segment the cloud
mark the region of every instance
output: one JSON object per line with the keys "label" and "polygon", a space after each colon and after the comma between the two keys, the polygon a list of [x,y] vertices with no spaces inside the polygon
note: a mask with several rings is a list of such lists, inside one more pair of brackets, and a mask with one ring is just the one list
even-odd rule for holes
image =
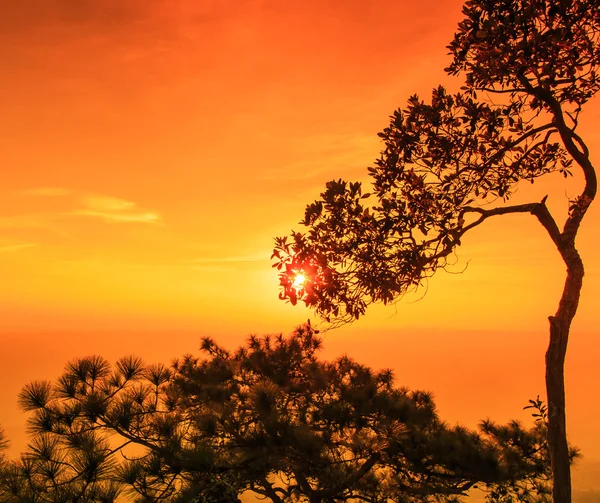
{"label": "cloud", "polygon": [[270,251],[264,251],[266,252],[242,255],[224,256],[201,257],[190,260],[186,262],[191,265],[192,269],[197,271],[212,272],[229,272],[240,268],[244,268],[243,264],[248,264],[261,261],[267,261],[270,255]]}
{"label": "cloud", "polygon": [[84,203],[90,210],[116,212],[127,211],[137,208],[134,202],[113,197],[103,196],[87,196],[82,199]]}
{"label": "cloud", "polygon": [[75,218],[84,217],[99,219],[107,223],[125,223],[160,224],[164,221],[158,212],[142,208],[132,201],[111,196],[82,193],[59,187],[39,187],[25,190],[19,193],[22,195],[44,197],[68,197],[66,211],[60,211],[16,214],[11,216],[0,216],[0,228],[24,229],[29,228],[39,228],[59,233],[64,235],[64,225]]}
{"label": "cloud", "polygon": [[78,215],[98,218],[108,223],[136,223],[157,224],[162,222],[162,218],[157,213],[151,212],[129,212],[125,213],[96,211],[90,210],[78,210],[72,214]]}
{"label": "cloud", "polygon": [[157,224],[162,223],[162,218],[157,212],[145,210],[141,208],[134,202],[128,200],[106,196],[85,196],[81,198],[84,208],[74,211],[73,214],[76,215],[98,218],[108,223],[134,223]]}
{"label": "cloud", "polygon": [[230,263],[259,262],[258,261],[268,260],[271,252],[266,252],[264,253],[260,253],[237,256],[211,257],[206,257],[198,258],[191,260],[191,263],[198,264],[207,264]]}
{"label": "cloud", "polygon": [[350,176],[350,171],[362,175],[366,170],[366,166],[370,165],[380,149],[379,145],[380,141],[376,135],[370,134],[351,133],[341,134],[314,135],[300,140],[295,148],[302,153],[302,157],[306,160],[283,163],[275,168],[265,170],[255,179],[264,180],[280,180],[303,181],[317,178],[330,177],[336,178],[342,173],[346,176]]}
{"label": "cloud", "polygon": [[212,266],[194,265],[196,266],[192,266],[192,270],[196,271],[207,272],[216,272],[221,273],[230,272],[236,269],[231,267],[216,266]]}

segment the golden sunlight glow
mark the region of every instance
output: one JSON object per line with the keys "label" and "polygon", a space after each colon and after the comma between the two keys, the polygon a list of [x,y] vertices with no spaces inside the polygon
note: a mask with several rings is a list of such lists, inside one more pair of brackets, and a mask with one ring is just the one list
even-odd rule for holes
{"label": "golden sunlight glow", "polygon": [[[124,355],[135,354],[150,363],[166,363],[187,353],[198,355],[198,336],[206,334],[230,349],[245,343],[247,334],[288,333],[308,319],[319,324],[318,314],[309,307],[343,278],[327,266],[325,251],[295,256],[293,239],[280,270],[268,258],[274,237],[308,229],[296,223],[330,180],[361,181],[367,193],[372,179],[367,170],[386,147],[377,133],[388,124],[388,116],[414,94],[428,102],[432,89],[443,83],[454,94],[464,81],[443,72],[450,63],[446,48],[462,18],[462,0],[251,1],[135,0],[124,2],[2,1],[0,60],[1,85],[0,166],[4,166],[0,195],[0,421],[11,441],[10,456],[17,456],[29,441],[16,397],[28,381],[55,378],[69,360],[96,353],[113,362]],[[328,361],[345,355],[371,367],[397,370],[397,385],[434,391],[441,416],[474,428],[485,415],[501,422],[515,417],[530,425],[526,400],[544,392],[543,357],[548,337],[548,315],[554,312],[564,284],[564,263],[534,216],[515,214],[491,219],[463,237],[455,265],[437,273],[427,286],[393,306],[372,305],[360,321],[328,332],[320,357]],[[586,453],[577,471],[589,463],[589,479],[599,482],[578,500],[600,500],[600,438],[596,418],[600,416],[600,400],[592,401],[600,357],[600,253],[600,199],[592,205],[577,240],[587,271],[567,359],[569,439]],[[549,194],[547,205],[563,224],[571,198],[581,190],[582,174],[565,179],[558,171],[519,186],[513,204],[534,203]],[[577,131],[600,166],[600,96],[586,103]],[[385,270],[371,267],[385,282]]]}
{"label": "golden sunlight glow", "polygon": [[293,286],[296,290],[297,289],[303,288],[305,284],[307,279],[304,273],[297,273],[295,277],[293,282]]}

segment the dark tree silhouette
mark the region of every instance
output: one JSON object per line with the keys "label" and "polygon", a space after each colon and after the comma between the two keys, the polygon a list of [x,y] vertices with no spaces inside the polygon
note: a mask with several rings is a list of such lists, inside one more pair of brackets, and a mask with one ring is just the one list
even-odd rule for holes
{"label": "dark tree silhouette", "polygon": [[543,481],[547,467],[544,435],[538,426],[526,431],[517,422],[501,427],[485,421],[479,433],[457,426],[449,426],[438,419],[430,394],[395,387],[390,370],[376,372],[345,357],[332,362],[319,361],[315,355],[322,342],[308,324],[288,337],[251,337],[248,343],[232,354],[208,339],[203,340],[204,360],[187,355],[170,368],[144,365],[138,358],[123,358],[113,368],[100,357],[83,358],[69,364],[57,383],[35,382],[24,388],[19,399],[24,409],[33,412],[28,423],[33,435],[28,451],[17,461],[3,463],[0,473],[0,502],[112,502],[123,491],[133,494],[138,502],[178,502],[233,503],[247,489],[274,502],[342,503],[351,501],[372,503],[452,501],[479,482],[494,494],[527,495],[538,481]]}
{"label": "dark tree silhouette", "polygon": [[[114,463],[107,455],[109,451],[105,442],[100,440],[93,434],[86,437],[72,435],[69,445],[60,445],[60,439],[52,435],[44,434],[35,436],[29,446],[28,451],[17,460],[9,460],[3,455],[0,459],[0,503],[26,503],[49,502],[55,503],[86,502],[113,503],[120,492],[119,485],[114,481],[111,473]],[[4,449],[9,445],[6,441],[0,444],[0,448]]]}
{"label": "dark tree silhouette", "polygon": [[[568,272],[557,311],[550,318],[550,340],[546,358],[546,386],[549,409],[548,439],[551,451],[554,503],[570,503],[571,489],[565,413],[564,364],[570,327],[578,305],[585,268],[574,243],[581,223],[597,192],[596,174],[586,144],[576,131],[581,109],[600,87],[600,0],[470,0],[463,7],[464,18],[449,48],[454,59],[446,72],[466,77],[461,93],[451,94],[441,87],[434,90],[430,104],[412,95],[406,108],[394,111],[389,126],[379,135],[385,144],[380,158],[368,170],[373,179],[372,195],[363,193],[360,182],[329,181],[319,200],[308,206],[302,222],[309,230],[277,239],[273,256],[280,271],[281,297],[294,304],[302,300],[328,322],[343,323],[359,318],[371,302],[392,302],[419,285],[445,264],[465,233],[494,216],[527,212],[537,218],[558,250]],[[507,205],[517,184],[557,171],[568,177],[574,167],[584,176],[584,188],[579,196],[571,200],[568,216],[561,229],[546,205],[546,197],[536,203]],[[300,271],[307,277],[303,283],[294,280]]]}

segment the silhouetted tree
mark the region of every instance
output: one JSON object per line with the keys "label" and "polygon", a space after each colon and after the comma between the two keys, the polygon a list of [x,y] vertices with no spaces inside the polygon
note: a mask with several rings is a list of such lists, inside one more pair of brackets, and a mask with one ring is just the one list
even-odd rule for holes
{"label": "silhouetted tree", "polygon": [[3,428],[0,425],[0,462],[4,460],[4,451],[8,448],[10,444],[5,432]]}
{"label": "silhouetted tree", "polygon": [[[27,503],[48,502],[57,503],[86,502],[109,503],[114,502],[120,491],[118,484],[113,481],[111,471],[114,464],[105,440],[91,432],[87,435],[71,435],[67,441],[61,444],[60,437],[50,434],[35,435],[28,447],[28,451],[17,460],[12,461],[3,456],[0,460],[0,503]],[[0,448],[7,448],[8,442],[0,442]]]}
{"label": "silhouetted tree", "polygon": [[[531,429],[524,431],[518,422],[512,422],[507,425],[498,425],[489,420],[483,421],[479,427],[487,434],[496,439],[502,445],[512,445],[523,451],[524,447],[523,442],[527,445],[526,449],[531,463],[537,464],[538,470],[517,480],[515,479],[488,486],[488,491],[486,499],[487,503],[550,503],[552,499],[552,472],[550,464],[550,454],[547,440],[548,410],[546,405],[538,396],[536,400],[529,400],[530,404],[524,409],[533,409],[532,415],[535,420],[535,426]],[[579,456],[579,450],[573,447],[569,447],[569,463]]]}
{"label": "silhouetted tree", "polygon": [[19,395],[23,409],[33,412],[28,423],[34,437],[26,454],[0,473],[0,502],[27,501],[111,502],[123,489],[134,494],[139,502],[176,502],[233,503],[247,489],[275,503],[301,501],[312,503],[452,501],[478,483],[513,494],[516,485],[543,476],[546,464],[539,459],[540,437],[536,430],[524,430],[516,423],[501,428],[485,423],[480,433],[440,422],[430,394],[395,387],[390,370],[376,372],[345,357],[332,362],[319,361],[315,355],[322,342],[308,324],[288,337],[251,337],[248,343],[232,354],[206,338],[201,346],[207,358],[184,357],[169,369],[159,365],[147,366],[135,357],[121,359],[113,368],[99,356],[74,360],[54,385],[47,382],[32,382]]}
{"label": "silhouetted tree", "polygon": [[[597,192],[597,179],[588,148],[576,130],[581,109],[600,87],[600,0],[469,0],[463,8],[464,17],[449,48],[454,59],[446,72],[466,77],[462,93],[450,94],[442,86],[434,90],[430,104],[412,95],[405,110],[395,110],[389,126],[379,135],[385,144],[380,158],[368,170],[373,179],[373,194],[363,194],[360,182],[330,181],[320,199],[307,207],[303,224],[309,228],[305,233],[294,232],[290,238],[277,238],[274,256],[280,273],[281,297],[295,303],[300,299],[329,322],[348,322],[361,316],[370,302],[391,302],[420,285],[438,269],[444,267],[465,233],[496,215],[531,213],[542,224],[566,264],[567,276],[556,314],[550,317],[550,341],[546,357],[546,385],[549,408],[548,436],[553,474],[554,503],[569,503],[571,490],[565,415],[564,364],[570,327],[579,302],[584,269],[575,241],[580,225]],[[537,203],[506,205],[518,183],[557,171],[567,177],[575,166],[585,178],[581,194],[571,200],[568,216],[561,229],[546,205],[546,197]],[[308,279],[298,283],[294,277],[302,270]]]}

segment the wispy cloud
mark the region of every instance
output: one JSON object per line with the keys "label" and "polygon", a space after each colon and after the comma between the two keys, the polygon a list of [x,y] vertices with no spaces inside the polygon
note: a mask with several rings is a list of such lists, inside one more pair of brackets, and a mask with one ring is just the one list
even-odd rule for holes
{"label": "wispy cloud", "polygon": [[83,203],[92,210],[113,212],[128,211],[135,209],[137,205],[134,202],[118,198],[106,196],[95,196],[86,196],[82,198]]}
{"label": "wispy cloud", "polygon": [[83,194],[62,187],[38,187],[22,191],[20,194],[26,196],[49,197],[69,197],[77,202],[80,207],[66,212],[35,215],[19,215],[11,217],[0,218],[0,226],[18,226],[23,225],[27,227],[36,226],[57,218],[63,219],[75,216],[81,216],[97,218],[109,223],[134,223],[157,224],[162,222],[162,218],[157,212],[139,207],[136,202],[111,196]]}
{"label": "wispy cloud", "polygon": [[264,253],[260,253],[236,256],[212,257],[203,257],[192,259],[190,262],[194,264],[208,264],[231,263],[235,263],[256,262],[266,260],[268,260],[270,255],[267,251]]}
{"label": "wispy cloud", "polygon": [[223,266],[205,265],[195,265],[190,268],[195,271],[208,272],[216,272],[221,273],[226,272],[230,272],[236,268]]}
{"label": "wispy cloud", "polygon": [[20,196],[50,197],[56,199],[62,198],[59,211],[40,211],[40,203],[36,205],[37,212],[24,212],[11,215],[0,215],[0,229],[15,231],[26,230],[50,232],[66,237],[73,237],[70,228],[70,223],[82,218],[90,218],[99,220],[109,224],[163,224],[163,219],[158,212],[141,207],[133,201],[104,195],[88,194],[59,187],[36,187],[19,192]]}
{"label": "wispy cloud", "polygon": [[162,217],[156,212],[142,209],[134,202],[128,200],[106,196],[98,196],[85,196],[81,198],[84,208],[74,211],[73,214],[83,216],[98,218],[108,223],[134,223],[157,224],[162,223]]}
{"label": "wispy cloud", "polygon": [[234,270],[246,268],[245,264],[251,264],[257,262],[269,260],[270,252],[266,251],[261,253],[260,252],[243,255],[197,257],[186,262],[194,271],[213,272],[229,272]]}
{"label": "wispy cloud", "polygon": [[302,181],[325,176],[338,176],[340,167],[344,167],[344,174],[348,176],[348,169],[355,169],[362,173],[375,157],[379,149],[379,138],[372,134],[358,134],[321,135],[305,138],[297,148],[303,152],[303,160],[284,163],[274,169],[265,170],[256,178],[263,180],[281,180]]}
{"label": "wispy cloud", "polygon": [[86,210],[79,210],[73,214],[99,218],[108,223],[136,223],[157,224],[162,222],[162,218],[158,214],[153,212],[135,213],[125,213],[105,212]]}

